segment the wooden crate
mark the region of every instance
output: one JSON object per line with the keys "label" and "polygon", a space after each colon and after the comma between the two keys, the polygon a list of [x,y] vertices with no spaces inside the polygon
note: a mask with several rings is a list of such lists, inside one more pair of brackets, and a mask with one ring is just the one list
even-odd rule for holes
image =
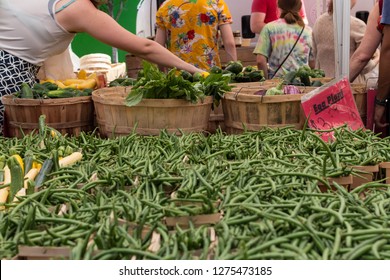
{"label": "wooden crate", "polygon": [[210,225],[218,223],[222,218],[222,215],[219,211],[218,213],[189,216],[167,217],[164,218],[165,223],[168,228],[173,228],[177,225],[178,225],[182,228],[187,228],[190,226],[190,222],[192,223],[194,227],[198,227],[202,225]]}
{"label": "wooden crate", "polygon": [[[334,187],[334,183],[336,183],[341,186],[345,188],[347,190],[349,190],[353,182],[353,176],[351,175],[347,175],[349,176],[337,177],[330,177],[326,179],[328,182],[331,188],[331,191],[336,191],[337,189],[338,188]],[[326,192],[328,191],[328,187],[321,182],[319,182],[318,185],[319,187],[322,192]]]}
{"label": "wooden crate", "polygon": [[164,128],[169,133],[181,134],[179,129],[185,133],[194,132],[202,132],[207,130],[211,110],[212,98],[211,96],[206,97],[203,102],[193,103],[179,99],[143,99],[140,103],[135,106],[129,107],[125,105],[125,99],[131,87],[114,87],[95,90],[92,94],[92,98],[94,103],[97,121],[100,133],[104,137],[111,137],[127,135],[133,132],[142,135],[158,135]]}
{"label": "wooden crate", "polygon": [[379,166],[382,170],[383,168],[384,173],[384,177],[381,179],[386,179],[385,182],[386,184],[390,184],[390,162],[383,162],[379,164]]}
{"label": "wooden crate", "polygon": [[18,249],[18,255],[13,259],[18,260],[66,260],[70,258],[71,254],[71,248],[69,247],[53,247],[31,246],[19,246]]}
{"label": "wooden crate", "polygon": [[379,165],[374,165],[372,166],[353,166],[352,169],[357,172],[359,176],[355,175],[353,175],[353,181],[350,187],[350,191],[360,186],[365,183],[372,182],[377,175],[378,175],[379,169]]}

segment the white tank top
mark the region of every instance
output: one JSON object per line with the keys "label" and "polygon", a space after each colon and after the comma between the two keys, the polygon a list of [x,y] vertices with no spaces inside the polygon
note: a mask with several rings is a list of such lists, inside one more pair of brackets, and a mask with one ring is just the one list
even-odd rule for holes
{"label": "white tank top", "polygon": [[40,65],[49,57],[63,52],[69,45],[75,34],[67,32],[55,19],[55,4],[60,0],[0,0],[0,49],[36,65]]}

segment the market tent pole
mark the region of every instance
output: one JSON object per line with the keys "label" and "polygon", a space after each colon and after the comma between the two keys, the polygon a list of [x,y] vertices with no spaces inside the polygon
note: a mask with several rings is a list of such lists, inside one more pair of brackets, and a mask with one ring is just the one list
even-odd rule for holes
{"label": "market tent pole", "polygon": [[349,77],[349,66],[350,44],[350,0],[333,0],[333,13],[335,44],[335,77],[338,78],[345,77]]}

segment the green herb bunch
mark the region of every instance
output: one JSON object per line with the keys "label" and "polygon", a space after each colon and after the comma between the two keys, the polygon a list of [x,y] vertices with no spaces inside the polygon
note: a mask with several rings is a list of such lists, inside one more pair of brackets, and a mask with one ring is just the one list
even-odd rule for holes
{"label": "green herb bunch", "polygon": [[126,98],[126,106],[136,106],[143,98],[148,99],[183,99],[196,104],[199,100],[203,100],[205,96],[213,96],[214,100],[214,105],[218,106],[221,98],[222,98],[224,93],[231,90],[232,86],[229,86],[230,79],[230,75],[219,74],[211,73],[205,78],[198,73],[192,75],[185,71],[179,71],[176,69],[172,69],[166,74],[159,70],[157,66],[146,61],[143,61],[143,68],[140,72],[137,80]]}

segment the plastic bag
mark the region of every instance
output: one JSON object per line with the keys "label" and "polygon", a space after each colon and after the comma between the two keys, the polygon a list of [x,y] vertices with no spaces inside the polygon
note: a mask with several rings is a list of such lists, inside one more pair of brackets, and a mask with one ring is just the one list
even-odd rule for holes
{"label": "plastic bag", "polygon": [[[343,78],[341,79],[336,79],[310,92],[302,97],[301,100],[302,106],[305,114],[308,119],[308,126],[317,130],[331,130],[334,128],[345,125],[354,130],[365,128],[355,102],[350,84],[347,78]],[[323,139],[328,140],[332,138],[331,134],[322,133]]]}

